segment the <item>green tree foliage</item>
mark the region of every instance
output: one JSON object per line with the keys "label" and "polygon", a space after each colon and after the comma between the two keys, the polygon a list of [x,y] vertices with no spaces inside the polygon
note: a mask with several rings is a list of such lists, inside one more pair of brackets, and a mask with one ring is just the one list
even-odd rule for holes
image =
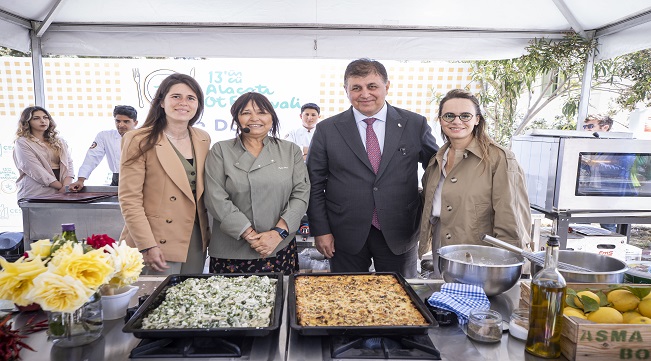
{"label": "green tree foliage", "polygon": [[[480,85],[481,90],[478,95],[486,114],[491,136],[498,142],[504,145],[508,145],[512,136],[520,133],[536,120],[535,126],[546,128],[565,129],[575,129],[582,79],[588,56],[597,50],[597,41],[585,39],[576,34],[572,33],[565,36],[562,40],[534,39],[526,49],[526,53],[519,58],[502,60],[468,62],[472,65],[472,80]],[[622,109],[632,110],[639,101],[651,106],[651,50],[644,50],[620,57],[596,62],[593,66],[592,90],[606,91],[618,94],[617,103],[619,109],[612,109],[611,114]],[[536,119],[536,115],[544,108],[557,98],[562,100],[561,114],[553,120],[546,122]],[[434,101],[443,95],[435,95]]]}
{"label": "green tree foliage", "polygon": [[22,57],[29,57],[30,55],[19,51],[4,47],[0,47],[0,56]]}
{"label": "green tree foliage", "polygon": [[[587,40],[575,34],[569,34],[563,40],[535,39],[526,49],[527,53],[518,58],[504,60],[472,62],[472,79],[482,85],[479,97],[491,126],[489,132],[496,141],[505,145],[509,143],[512,135],[521,132],[532,119],[546,106],[557,98],[565,99],[562,114],[569,121],[576,115],[577,111],[583,73],[588,54],[596,49],[596,41]],[[599,64],[599,72],[603,71]],[[519,104],[523,99],[525,104]],[[556,124],[560,119],[555,119]]]}
{"label": "green tree foliage", "polygon": [[638,102],[642,102],[647,106],[651,106],[651,49],[646,49],[617,58],[617,75],[633,83],[629,86],[623,88],[619,96],[616,100],[617,104],[623,109],[632,110]]}

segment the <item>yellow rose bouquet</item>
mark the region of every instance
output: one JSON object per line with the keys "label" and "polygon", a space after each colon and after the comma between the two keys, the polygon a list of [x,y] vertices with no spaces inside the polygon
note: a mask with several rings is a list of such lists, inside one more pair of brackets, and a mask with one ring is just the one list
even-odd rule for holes
{"label": "yellow rose bouquet", "polygon": [[68,313],[73,312],[83,306],[91,296],[105,286],[109,288],[116,288],[128,285],[136,281],[143,267],[143,257],[137,249],[127,246],[124,241],[117,243],[105,235],[97,236],[93,235],[85,242],[77,242],[56,236],[53,240],[45,239],[33,243],[30,250],[13,264],[0,257],[0,299],[8,299],[20,306],[26,306],[33,303],[39,304],[43,310]]}

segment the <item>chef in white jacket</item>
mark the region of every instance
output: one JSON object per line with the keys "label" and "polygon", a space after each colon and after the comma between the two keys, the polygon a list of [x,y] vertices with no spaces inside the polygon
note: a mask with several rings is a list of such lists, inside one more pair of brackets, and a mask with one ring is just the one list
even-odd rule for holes
{"label": "chef in white jacket", "polygon": [[111,186],[117,186],[119,177],[118,174],[120,165],[121,143],[122,136],[128,131],[135,129],[137,125],[137,112],[134,107],[126,105],[119,105],[114,108],[113,113],[116,129],[108,130],[99,132],[86,154],[84,161],[79,170],[78,175],[78,180],[69,186],[69,191],[76,192],[80,191],[84,186],[85,181],[102,160],[106,156],[109,167],[113,174]]}

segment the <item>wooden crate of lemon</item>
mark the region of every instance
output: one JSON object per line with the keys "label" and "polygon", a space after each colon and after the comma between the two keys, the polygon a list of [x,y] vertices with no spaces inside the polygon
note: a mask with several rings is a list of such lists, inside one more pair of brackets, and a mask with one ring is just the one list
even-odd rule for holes
{"label": "wooden crate of lemon", "polygon": [[[568,284],[567,294],[561,336],[561,347],[563,355],[571,360],[651,360],[651,286],[647,285],[627,284],[611,285],[605,284]],[[530,290],[529,284],[522,283],[521,288],[521,306],[528,307]]]}

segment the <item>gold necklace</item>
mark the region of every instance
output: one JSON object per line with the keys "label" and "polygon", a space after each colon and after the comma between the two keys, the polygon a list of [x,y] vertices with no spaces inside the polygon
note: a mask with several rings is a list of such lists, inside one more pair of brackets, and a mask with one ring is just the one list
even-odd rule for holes
{"label": "gold necklace", "polygon": [[184,136],[180,137],[175,137],[171,135],[164,131],[162,132],[169,138],[176,140],[181,140],[187,138],[189,136],[189,132],[186,132]]}

